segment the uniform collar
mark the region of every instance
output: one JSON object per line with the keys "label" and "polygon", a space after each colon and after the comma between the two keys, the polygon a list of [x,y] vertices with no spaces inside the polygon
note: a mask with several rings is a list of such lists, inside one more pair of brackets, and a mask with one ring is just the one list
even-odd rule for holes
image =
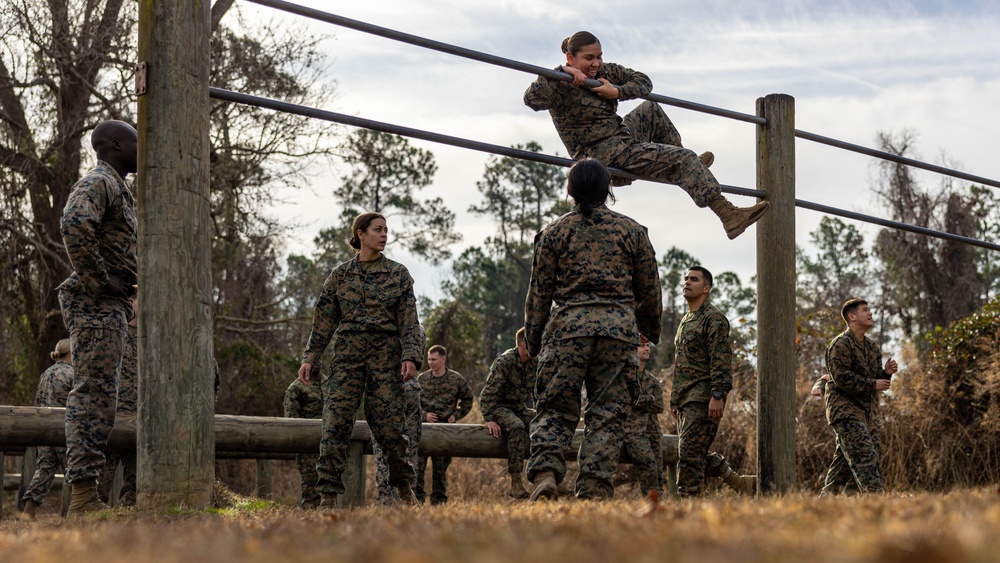
{"label": "uniform collar", "polygon": [[125,184],[124,180],[118,173],[111,165],[104,161],[98,160],[97,163],[96,169],[103,173],[111,176],[116,179],[118,183],[122,186],[126,185]]}

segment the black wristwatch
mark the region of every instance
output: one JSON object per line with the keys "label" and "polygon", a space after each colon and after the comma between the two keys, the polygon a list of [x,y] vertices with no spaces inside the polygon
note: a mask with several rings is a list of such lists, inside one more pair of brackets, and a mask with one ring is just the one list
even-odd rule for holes
{"label": "black wristwatch", "polygon": [[722,400],[725,398],[725,394],[719,391],[713,391],[711,394],[712,398],[718,400]]}

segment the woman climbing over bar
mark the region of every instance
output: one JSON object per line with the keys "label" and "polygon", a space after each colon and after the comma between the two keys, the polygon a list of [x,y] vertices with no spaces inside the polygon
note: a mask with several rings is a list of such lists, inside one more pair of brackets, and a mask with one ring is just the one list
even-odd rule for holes
{"label": "woman climbing over bar", "polygon": [[[623,118],[617,114],[618,101],[644,97],[652,91],[652,84],[647,75],[614,63],[604,63],[601,43],[591,32],[579,31],[561,43],[567,62],[556,69],[573,76],[572,83],[539,76],[524,93],[524,103],[535,111],[548,110],[559,135],[573,160],[596,158],[610,167],[676,184],[686,191],[699,207],[709,207],[721,220],[729,238],[734,239],[766,213],[770,203],[764,201],[747,208],[737,208],[722,195],[719,183],[708,168],[714,159],[711,151],[698,155],[682,146],[680,135],[658,103],[645,101]],[[628,185],[632,180],[613,176],[613,186]],[[590,88],[583,85],[589,78],[601,82],[600,86]]]}

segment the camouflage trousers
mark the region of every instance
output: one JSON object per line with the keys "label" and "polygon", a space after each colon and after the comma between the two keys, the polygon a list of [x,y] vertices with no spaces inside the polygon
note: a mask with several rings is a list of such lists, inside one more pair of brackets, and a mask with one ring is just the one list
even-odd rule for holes
{"label": "camouflage trousers", "polygon": [[113,484],[118,465],[122,465],[122,484],[119,497],[119,506],[134,506],[136,499],[136,453],[130,452],[108,451],[106,455],[106,464],[98,479],[98,494],[103,502],[110,504],[111,500]]}
{"label": "camouflage trousers", "polygon": [[65,470],[65,448],[57,447],[37,447],[36,470],[22,498],[23,501],[31,501],[40,506],[51,489],[56,474]]}
{"label": "camouflage trousers", "polygon": [[585,433],[578,455],[580,473],[576,483],[576,497],[593,499],[610,498],[614,492],[612,476],[617,464],[623,439],[623,426],[637,392],[638,362],[634,344],[603,337],[582,337],[545,342],[539,356],[536,386],[536,414],[530,425],[530,459],[528,465],[528,478],[532,481],[541,472],[554,472],[558,484],[566,476],[566,467],[563,451],[569,448],[581,416],[581,389],[585,389],[588,401],[585,413]]}
{"label": "camouflage trousers", "polygon": [[703,490],[710,453],[710,447],[718,432],[718,423],[708,417],[708,402],[690,402],[677,408],[679,441],[678,448],[677,483],[679,496],[696,496],[701,494]]}
{"label": "camouflage trousers", "polygon": [[493,414],[493,421],[499,425],[502,432],[501,436],[506,440],[508,455],[508,473],[520,475],[524,470],[525,461],[529,453],[528,430],[530,425],[531,415],[526,412],[517,412],[511,409],[498,406]]}
{"label": "camouflage trousers", "polygon": [[[682,146],[680,134],[657,102],[645,101],[622,119],[632,135],[632,142],[629,147],[613,158],[608,159],[593,155],[611,167],[616,167],[640,175],[658,179],[675,184],[684,189],[699,207],[707,206],[710,200],[721,193],[720,185],[710,170],[703,165],[695,152]],[[612,183],[616,186],[631,184],[631,180],[613,176]]]}
{"label": "camouflage trousers", "polygon": [[[419,387],[404,385],[406,400],[406,418],[403,432],[407,442],[406,453],[406,461],[415,468],[418,462],[418,452],[422,431],[422,424],[420,406]],[[384,453],[377,440],[372,440],[372,447],[376,465],[377,504],[384,506],[389,506],[393,504],[396,497],[394,490],[389,481],[389,467]],[[411,488],[416,489],[417,483],[415,472],[411,483]]]}
{"label": "camouflage trousers", "polygon": [[412,480],[413,469],[406,459],[407,442],[403,435],[404,417],[404,395],[400,370],[402,358],[400,338],[383,333],[341,333],[336,337],[329,376],[324,382],[323,431],[317,468],[318,482],[317,488],[321,494],[343,494],[345,490],[342,478],[356,413],[363,395],[365,416],[374,439],[380,443],[386,455],[389,468],[389,483],[394,487]]}
{"label": "camouflage trousers", "polygon": [[318,475],[317,471],[318,455],[297,454],[295,458],[300,480],[300,508],[313,508],[319,506],[321,498],[317,488]]}
{"label": "camouflage trousers", "polygon": [[869,425],[860,420],[847,419],[830,423],[836,434],[836,448],[833,460],[828,470],[822,494],[835,494],[853,491],[880,493],[885,491],[878,465],[880,454],[880,443],[878,431],[871,431]]}
{"label": "camouflage trousers", "polygon": [[638,472],[640,488],[644,496],[654,490],[662,492],[662,484],[663,460],[661,442],[662,432],[656,414],[632,412],[624,424],[624,437],[623,450],[629,454]]}
{"label": "camouflage trousers", "polygon": [[438,457],[418,456],[416,467],[416,487],[414,490],[417,500],[422,504],[426,498],[425,483],[425,474],[428,460],[430,460],[432,468],[432,484],[430,498],[432,504],[439,504],[447,502],[447,471],[452,461],[452,457],[436,456]]}

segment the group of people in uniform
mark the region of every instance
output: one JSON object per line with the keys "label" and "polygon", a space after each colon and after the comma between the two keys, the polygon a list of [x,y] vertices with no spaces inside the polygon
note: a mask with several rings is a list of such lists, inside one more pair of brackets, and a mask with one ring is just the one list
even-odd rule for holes
{"label": "group of people in uniform", "polygon": [[[537,111],[547,110],[574,163],[567,176],[567,192],[575,207],[537,234],[523,328],[516,334],[516,346],[495,359],[480,399],[487,433],[507,440],[512,497],[539,500],[558,498],[567,471],[564,456],[582,419],[584,427],[575,497],[602,500],[614,496],[612,476],[623,448],[638,464],[644,493],[662,490],[659,414],[665,407],[659,380],[644,370],[650,344],[659,343],[662,302],[656,256],[643,225],[608,208],[612,186],[628,185],[630,178],[610,175],[609,168],[680,185],[699,207],[708,207],[720,218],[728,238],[736,238],[768,211],[768,201],[740,209],[726,199],[710,169],[715,155],[684,149],[678,131],[657,103],[646,101],[623,118],[617,115],[618,101],[648,96],[653,86],[646,74],[604,60],[601,44],[592,33],[580,31],[562,42],[568,82],[538,76],[524,94],[524,104]],[[381,503],[413,505],[424,501],[423,478],[428,459],[418,451],[422,423],[449,423],[465,417],[472,405],[472,393],[462,376],[446,367],[447,350],[434,345],[427,355],[429,369],[419,375],[426,338],[417,318],[414,282],[406,267],[384,256],[389,228],[383,214],[368,211],[355,217],[350,244],[358,254],[334,269],[323,285],[297,377],[285,396],[285,415],[323,418],[318,456],[299,456],[304,506],[332,507],[344,491],[343,472],[355,414],[361,403],[373,436]],[[60,224],[74,273],[58,288],[72,362],[62,341],[39,388],[39,404],[66,404],[65,480],[71,485],[70,517],[102,508],[110,460],[104,452],[117,410],[135,408],[135,369],[134,302],[137,280],[135,199],[123,179],[138,168],[136,129],[120,121],[104,121],[94,129],[91,139],[99,163],[73,186]],[[709,300],[713,279],[708,269],[693,264],[684,277],[683,294],[689,309],[678,328],[669,411],[677,418],[679,435],[678,494],[701,495],[707,477],[720,477],[738,492],[754,493],[756,477],[736,474],[712,447],[732,384],[729,321]],[[825,492],[885,490],[878,471],[878,393],[886,390],[897,367],[892,359],[882,368],[880,348],[864,335],[874,323],[866,301],[850,300],[842,308],[848,328],[831,343],[826,358],[830,374],[825,386],[828,419],[837,436],[837,451],[826,478]],[[36,480],[26,494],[25,519],[33,519],[62,452],[44,449]],[[446,502],[448,457],[433,457],[431,503]],[[319,361],[332,341],[333,349],[326,375],[320,375]],[[124,498],[134,503],[134,459]]]}

